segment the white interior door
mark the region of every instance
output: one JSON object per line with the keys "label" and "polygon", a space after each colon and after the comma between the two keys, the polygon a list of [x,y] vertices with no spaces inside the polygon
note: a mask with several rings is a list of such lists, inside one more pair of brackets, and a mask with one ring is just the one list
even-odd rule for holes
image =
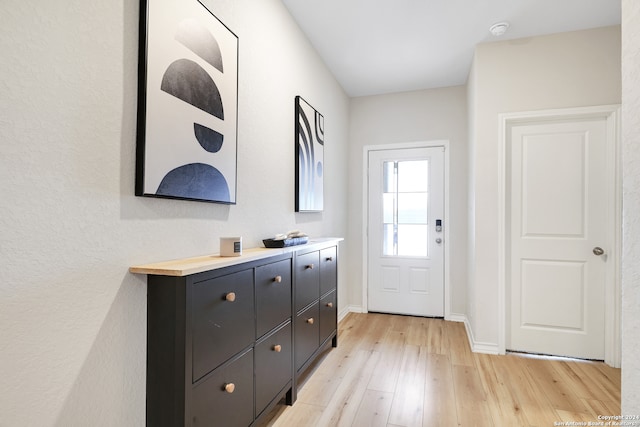
{"label": "white interior door", "polygon": [[368,168],[368,289],[367,302],[369,311],[426,316],[444,316],[444,234],[443,230],[444,198],[444,147],[432,147],[369,151]]}
{"label": "white interior door", "polygon": [[510,334],[507,339],[507,348],[513,350],[603,360],[605,355],[605,297],[607,250],[607,172],[606,119],[574,120],[549,120],[512,126],[507,145],[510,155],[510,186],[508,190],[510,227]]}

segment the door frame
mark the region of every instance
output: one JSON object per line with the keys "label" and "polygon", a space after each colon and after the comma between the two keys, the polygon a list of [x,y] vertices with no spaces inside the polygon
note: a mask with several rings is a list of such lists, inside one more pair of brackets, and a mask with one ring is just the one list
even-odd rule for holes
{"label": "door frame", "polygon": [[363,211],[362,226],[363,245],[362,250],[363,255],[362,272],[363,281],[362,284],[362,311],[368,313],[368,264],[369,260],[368,241],[368,221],[369,199],[368,195],[369,177],[368,169],[369,163],[369,152],[376,151],[406,149],[444,147],[444,211],[443,220],[445,225],[443,238],[445,243],[444,252],[444,318],[450,321],[450,268],[449,261],[450,245],[448,245],[449,239],[449,166],[450,161],[449,152],[449,140],[434,140],[432,141],[422,141],[391,144],[371,145],[367,145],[363,147],[363,202],[362,207]]}
{"label": "door frame", "polygon": [[622,227],[622,207],[620,165],[620,105],[604,105],[602,106],[570,108],[499,114],[499,136],[498,219],[499,223],[498,234],[498,295],[499,299],[498,310],[499,331],[498,344],[500,354],[505,354],[508,331],[507,314],[511,304],[507,299],[507,278],[510,256],[508,252],[509,227],[507,189],[507,174],[509,170],[509,161],[507,154],[508,133],[511,126],[538,122],[542,120],[593,119],[606,119],[607,151],[607,180],[606,184],[608,197],[607,225],[609,225],[607,247],[612,249],[608,251],[609,259],[606,269],[607,283],[605,289],[605,300],[603,306],[607,308],[605,312],[605,363],[614,367],[621,367],[621,296],[620,259]]}

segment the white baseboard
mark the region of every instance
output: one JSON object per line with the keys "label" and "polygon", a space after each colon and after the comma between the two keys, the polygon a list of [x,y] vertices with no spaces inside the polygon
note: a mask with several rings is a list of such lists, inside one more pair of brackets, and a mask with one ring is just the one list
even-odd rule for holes
{"label": "white baseboard", "polygon": [[364,311],[362,306],[353,305],[349,305],[343,309],[338,313],[338,322],[340,322],[347,314],[351,312],[358,313],[363,313]]}
{"label": "white baseboard", "polygon": [[496,355],[500,354],[499,347],[497,343],[477,342],[473,334],[473,331],[466,316],[464,316],[464,322],[465,328],[469,342],[472,352],[477,353],[481,353],[492,354]]}
{"label": "white baseboard", "polygon": [[450,313],[449,315],[445,317],[445,320],[449,321],[458,322],[466,322],[467,320],[466,316],[464,314],[454,313]]}

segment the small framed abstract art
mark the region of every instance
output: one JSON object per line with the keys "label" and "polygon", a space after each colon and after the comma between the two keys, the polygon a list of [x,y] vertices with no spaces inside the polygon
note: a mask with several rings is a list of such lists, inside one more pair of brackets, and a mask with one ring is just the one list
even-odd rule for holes
{"label": "small framed abstract art", "polygon": [[238,37],[220,21],[199,0],[141,0],[137,146],[135,195],[142,196],[183,199],[230,204],[236,204],[238,78]]}
{"label": "small framed abstract art", "polygon": [[295,174],[296,178],[295,187],[295,212],[317,212],[323,210],[324,139],[324,117],[300,96],[295,97],[295,137],[296,151]]}

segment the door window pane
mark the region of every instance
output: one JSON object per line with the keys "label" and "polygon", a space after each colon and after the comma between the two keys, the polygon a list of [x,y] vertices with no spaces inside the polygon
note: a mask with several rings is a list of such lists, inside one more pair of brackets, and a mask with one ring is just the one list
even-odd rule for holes
{"label": "door window pane", "polygon": [[396,200],[395,193],[383,193],[383,223],[388,224],[394,224],[395,220],[396,208],[395,204]]}
{"label": "door window pane", "polygon": [[398,192],[406,193],[407,192],[427,192],[429,184],[428,180],[429,174],[429,160],[419,160],[415,161],[401,161],[397,162],[398,174]]}
{"label": "door window pane", "polygon": [[408,161],[383,162],[383,221],[384,225],[383,242],[383,256],[409,256],[424,257],[428,256],[427,244],[428,234],[428,192],[429,160],[408,160]]}
{"label": "door window pane", "polygon": [[392,256],[396,255],[396,248],[395,239],[396,233],[394,224],[385,224],[383,227],[383,256]]}
{"label": "door window pane", "polygon": [[383,163],[383,193],[394,193],[397,191],[396,170],[396,162],[388,161]]}
{"label": "door window pane", "polygon": [[428,214],[427,209],[428,197],[428,193],[402,193],[398,195],[398,224],[424,224],[428,223]]}

